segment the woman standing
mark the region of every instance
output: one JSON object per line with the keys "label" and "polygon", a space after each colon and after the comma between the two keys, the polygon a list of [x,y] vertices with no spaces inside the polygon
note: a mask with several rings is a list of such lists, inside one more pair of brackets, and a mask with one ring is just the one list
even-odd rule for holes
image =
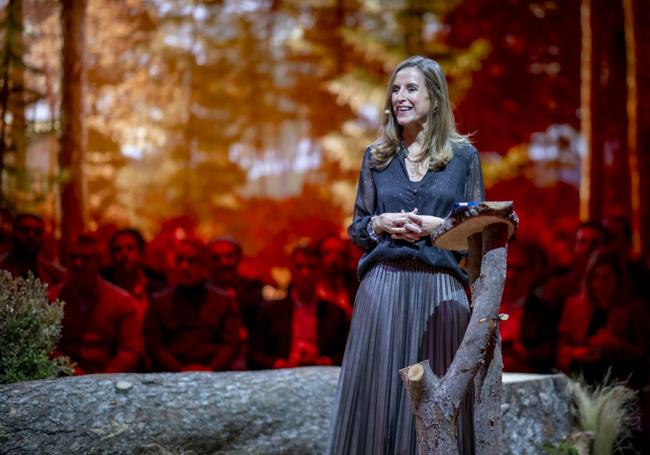
{"label": "woman standing", "polygon": [[[465,290],[468,278],[458,265],[459,256],[432,246],[430,233],[452,209],[456,202],[484,200],[484,193],[479,155],[466,137],[457,133],[443,72],[437,62],[416,55],[400,63],[391,74],[385,102],[385,118],[380,136],[366,151],[362,163],[353,221],[348,230],[352,240],[366,250],[357,267],[361,279],[340,377],[330,429],[328,453],[343,454],[415,454],[417,445],[412,410],[398,372],[402,368],[428,358],[435,374],[442,375],[447,370],[461,341],[470,317],[470,310]],[[458,422],[459,453],[473,453],[472,403],[469,395],[463,403]]]}

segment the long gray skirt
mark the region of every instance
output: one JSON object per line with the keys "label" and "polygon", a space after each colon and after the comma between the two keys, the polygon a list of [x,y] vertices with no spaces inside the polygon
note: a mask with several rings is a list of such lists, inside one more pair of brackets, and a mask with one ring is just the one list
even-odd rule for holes
{"label": "long gray skirt", "polygon": [[[432,369],[437,375],[443,375],[451,363],[464,335],[470,316],[470,311],[466,294],[460,282],[446,270],[432,267],[415,260],[385,262],[375,265],[362,279],[356,298],[351,326],[340,375],[329,431],[328,454],[414,454],[418,453],[412,408],[399,374],[400,369],[429,358]],[[472,454],[474,450],[472,415],[472,397],[469,393],[461,407],[457,427],[459,454]]]}

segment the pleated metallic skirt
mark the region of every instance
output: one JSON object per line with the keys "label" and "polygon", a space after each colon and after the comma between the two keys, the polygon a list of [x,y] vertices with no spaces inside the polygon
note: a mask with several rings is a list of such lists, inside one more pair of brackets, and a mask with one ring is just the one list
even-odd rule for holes
{"label": "pleated metallic skirt", "polygon": [[[465,290],[459,281],[444,269],[434,268],[414,259],[397,262],[383,262],[376,265],[363,277],[356,297],[350,331],[341,370],[330,426],[327,453],[349,455],[414,454],[418,452],[412,407],[399,374],[400,369],[429,358],[432,369],[437,375],[443,375],[451,363],[464,335],[470,316],[470,311]],[[472,415],[472,397],[469,393],[461,406],[457,427],[459,454],[472,454],[474,450]]]}

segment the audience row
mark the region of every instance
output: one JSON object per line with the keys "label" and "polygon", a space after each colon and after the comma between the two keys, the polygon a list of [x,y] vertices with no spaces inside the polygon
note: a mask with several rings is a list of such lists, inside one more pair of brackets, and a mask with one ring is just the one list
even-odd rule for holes
{"label": "audience row", "polygon": [[500,311],[509,315],[509,319],[500,324],[505,371],[546,373],[559,370],[569,373],[582,373],[589,382],[601,382],[607,373],[641,388],[648,380],[648,341],[644,334],[649,329],[648,272],[630,257],[631,237],[629,227],[624,219],[614,218],[602,223],[593,221],[582,223],[576,229],[573,243],[567,243],[566,251],[554,251],[555,255],[550,257],[532,240],[516,239],[509,244],[507,277]]}
{"label": "audience row", "polygon": [[164,273],[144,266],[145,241],[136,229],[118,230],[109,241],[110,267],[101,268],[100,242],[91,234],[78,235],[66,249],[67,271],[40,258],[38,254],[44,229],[43,220],[36,216],[24,214],[17,217],[14,223],[11,251],[0,258],[0,268],[8,270],[15,276],[24,276],[31,272],[48,285],[48,297],[65,301],[62,336],[58,348],[59,352],[68,356],[75,362],[77,374],[137,371],[211,371],[278,368],[309,365],[340,365],[345,346],[351,313],[355,281],[341,273],[344,242],[336,236],[327,237],[317,245],[298,246],[291,254],[291,284],[285,292],[270,293],[272,298],[265,299],[261,280],[241,276],[237,271],[243,250],[233,238],[221,237],[205,245],[198,239],[181,239],[174,247],[172,267]]}
{"label": "audience row", "polygon": [[[108,243],[110,262],[102,268],[101,242],[91,234],[80,235],[65,249],[67,271],[38,257],[45,229],[42,218],[24,213],[14,220],[10,251],[0,258],[0,267],[19,277],[30,271],[49,286],[49,297],[66,301],[60,351],[75,360],[78,373],[130,371],[170,371],[280,368],[303,365],[328,365],[341,363],[358,282],[349,265],[359,253],[345,240],[331,234],[315,245],[295,248],[291,256],[289,287],[279,290],[257,278],[245,277],[238,271],[243,250],[236,240],[224,236],[206,244],[190,237],[177,241],[170,252],[173,262],[154,268],[145,266],[146,241],[136,229],[117,230]],[[602,222],[592,221],[580,224],[569,237],[559,235],[550,253],[533,240],[518,238],[509,243],[507,278],[500,310],[510,318],[500,324],[505,371],[548,373],[556,371],[582,372],[589,381],[600,381],[608,372],[641,388],[648,380],[648,323],[650,274],[630,257],[631,233],[625,218],[610,218]]]}

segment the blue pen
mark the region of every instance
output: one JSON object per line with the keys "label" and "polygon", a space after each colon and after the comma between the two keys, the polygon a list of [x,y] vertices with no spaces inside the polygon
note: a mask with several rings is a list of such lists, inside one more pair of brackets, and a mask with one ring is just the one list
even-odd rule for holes
{"label": "blue pen", "polygon": [[458,208],[467,207],[471,207],[480,204],[480,201],[470,201],[468,202],[458,202],[454,204],[454,209]]}
{"label": "blue pen", "polygon": [[447,217],[450,217],[455,215],[463,211],[467,208],[479,205],[482,201],[469,201],[467,202],[459,202],[455,203],[452,209]]}

